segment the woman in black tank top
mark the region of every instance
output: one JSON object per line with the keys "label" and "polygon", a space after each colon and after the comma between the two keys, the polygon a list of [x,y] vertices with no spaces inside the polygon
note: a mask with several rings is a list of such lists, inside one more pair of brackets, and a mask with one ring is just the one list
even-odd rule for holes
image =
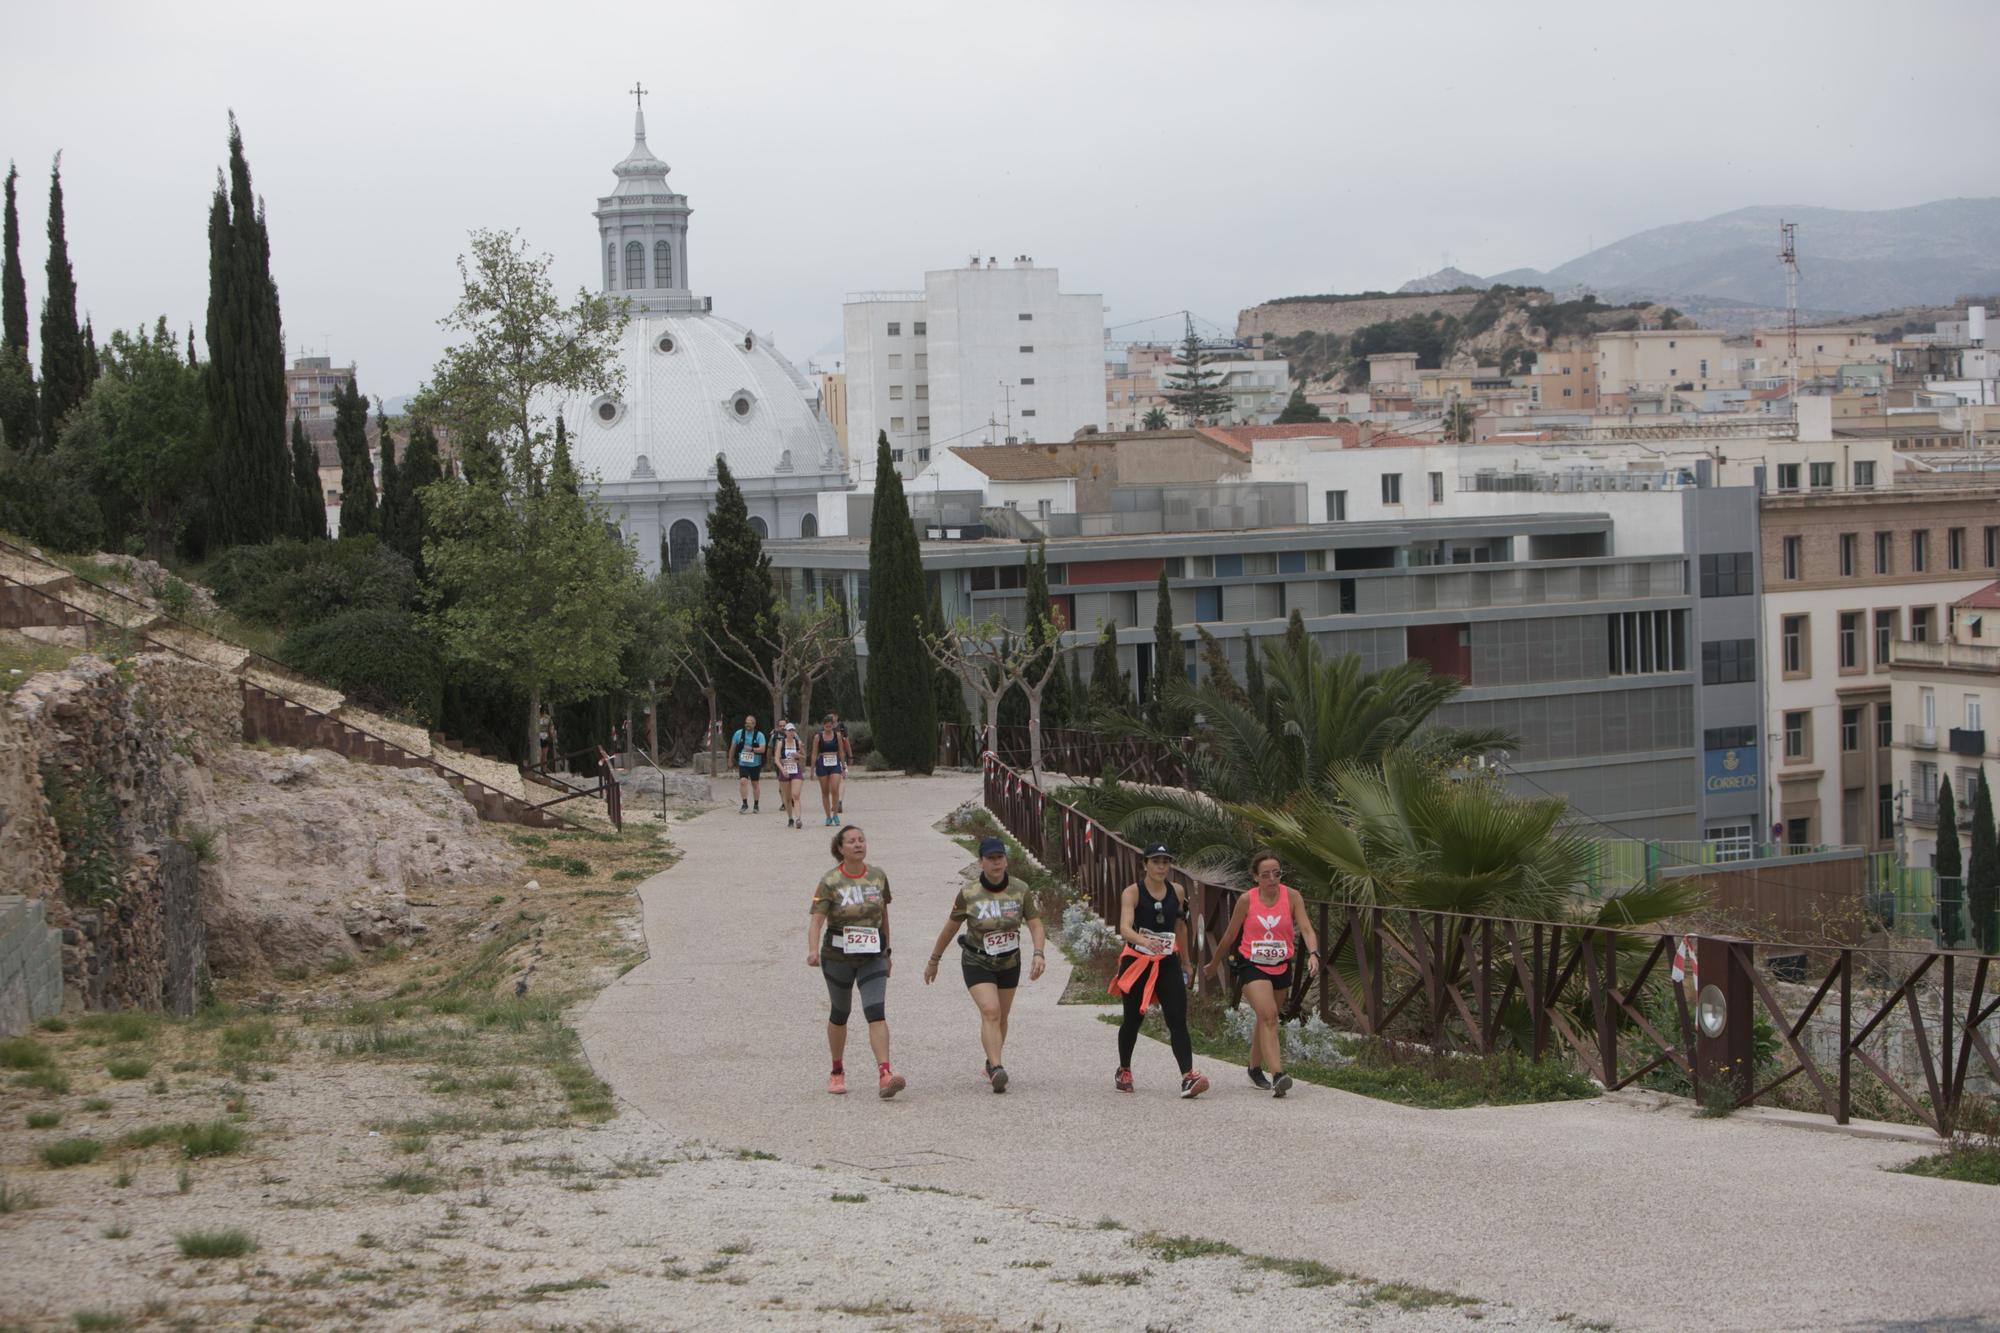
{"label": "woman in black tank top", "polygon": [[841,758],[841,740],[830,713],[823,721],[821,729],[813,735],[813,771],[821,792],[825,825],[836,825],[844,774]]}
{"label": "woman in black tank top", "polygon": [[1189,946],[1186,903],[1181,887],[1167,879],[1172,857],[1163,843],[1147,848],[1144,881],[1127,886],[1121,893],[1119,935],[1125,945],[1110,989],[1123,995],[1124,1016],[1118,1032],[1119,1062],[1114,1084],[1119,1091],[1132,1092],[1131,1060],[1148,1005],[1157,1001],[1168,1030],[1170,1043],[1181,1072],[1181,1097],[1192,1098],[1208,1088],[1208,1079],[1193,1069],[1191,1040],[1186,1022]]}

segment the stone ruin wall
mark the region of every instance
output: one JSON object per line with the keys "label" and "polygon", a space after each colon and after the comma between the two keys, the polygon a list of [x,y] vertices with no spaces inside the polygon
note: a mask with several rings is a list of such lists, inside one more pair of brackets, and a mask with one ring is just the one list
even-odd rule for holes
{"label": "stone ruin wall", "polygon": [[1306,301],[1264,304],[1239,311],[1237,338],[1248,339],[1264,333],[1286,338],[1307,331],[1348,335],[1369,324],[1438,312],[1463,318],[1481,299],[1480,293],[1456,294],[1416,294],[1345,301]]}

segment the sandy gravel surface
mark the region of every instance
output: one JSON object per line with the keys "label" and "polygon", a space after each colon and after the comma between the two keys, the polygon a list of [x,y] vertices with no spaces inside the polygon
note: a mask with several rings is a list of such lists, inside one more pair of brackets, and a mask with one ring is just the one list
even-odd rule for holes
{"label": "sandy gravel surface", "polygon": [[[991,1096],[980,1074],[974,1013],[953,968],[933,988],[920,985],[921,965],[969,858],[930,825],[978,789],[974,776],[857,782],[849,810],[895,885],[896,970],[888,994],[897,1065],[912,1085],[895,1103],[823,1094],[825,989],[803,965],[805,907],[813,881],[829,862],[826,829],[787,830],[777,816],[740,817],[730,805],[678,828],[683,861],[642,888],[650,959],[602,994],[579,1025],[594,1064],[623,1098],[671,1129],[775,1152],[790,1160],[850,1167],[1086,1218],[1108,1214],[1136,1227],[1214,1237],[1256,1252],[1307,1257],[1344,1269],[1629,1327],[1810,1328],[1980,1315],[2000,1309],[2000,1206],[1989,1188],[1888,1173],[1918,1149],[1609,1101],[1435,1113],[1302,1085],[1282,1103],[1252,1090],[1238,1069],[1209,1065],[1217,1090],[1193,1104],[1171,1096],[1172,1063],[1163,1046],[1142,1045],[1136,1067],[1142,1095],[1124,1098],[1110,1089],[1116,1035],[1086,1006],[1056,1006],[1068,969],[1052,949],[1050,975],[1022,990],[1006,1060],[1015,1082],[1005,1098]],[[1230,1166],[1248,1144],[1260,1145],[1257,1167]],[[857,1025],[849,1068],[867,1068]]]}

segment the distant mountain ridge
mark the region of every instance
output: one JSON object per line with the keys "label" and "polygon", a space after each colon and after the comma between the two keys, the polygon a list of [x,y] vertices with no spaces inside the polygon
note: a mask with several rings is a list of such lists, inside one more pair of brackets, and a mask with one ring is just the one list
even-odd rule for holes
{"label": "distant mountain ridge", "polygon": [[1784,271],[1778,257],[1780,220],[1798,223],[1799,304],[1808,317],[1858,315],[1905,306],[1949,305],[1962,295],[2000,290],[2000,198],[1959,198],[1896,209],[1866,211],[1794,206],[1753,206],[1698,221],[1653,228],[1605,245],[1545,272],[1521,267],[1483,279],[1451,267],[1404,285],[1401,292],[1416,293],[1500,284],[1545,287],[1561,299],[1586,289],[1609,301],[1644,299],[1669,303],[1696,317],[1732,326],[1784,307]]}

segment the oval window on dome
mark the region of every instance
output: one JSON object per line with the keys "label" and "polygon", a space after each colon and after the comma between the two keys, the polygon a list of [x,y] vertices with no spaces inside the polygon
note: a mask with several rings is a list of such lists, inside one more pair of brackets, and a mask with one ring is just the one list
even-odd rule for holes
{"label": "oval window on dome", "polygon": [[617,423],[623,415],[624,405],[616,396],[606,395],[595,400],[591,406],[590,411],[601,424],[607,427]]}
{"label": "oval window on dome", "polygon": [[746,333],[743,345],[746,351],[753,350],[754,346],[754,334]]}
{"label": "oval window on dome", "polygon": [[740,417],[746,417],[749,413],[751,404],[747,396],[740,395],[734,399],[732,406],[735,413]]}
{"label": "oval window on dome", "polygon": [[671,333],[661,336],[656,342],[656,350],[663,354],[673,354],[677,349],[677,344]]}

